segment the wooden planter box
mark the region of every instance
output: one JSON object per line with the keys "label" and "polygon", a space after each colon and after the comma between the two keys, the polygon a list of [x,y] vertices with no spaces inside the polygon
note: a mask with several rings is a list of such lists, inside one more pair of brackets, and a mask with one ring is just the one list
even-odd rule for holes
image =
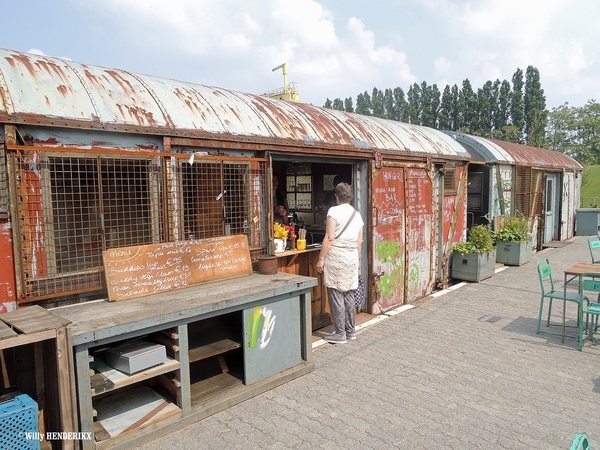
{"label": "wooden planter box", "polygon": [[451,274],[452,278],[468,281],[478,282],[484,279],[491,277],[495,273],[496,257],[496,249],[494,251],[482,254],[467,254],[463,256],[456,252],[452,253],[452,259]]}
{"label": "wooden planter box", "polygon": [[533,240],[527,240],[529,241],[517,242],[512,242],[496,241],[497,250],[496,257],[496,262],[505,264],[506,265],[518,266],[529,262],[532,258],[532,246]]}

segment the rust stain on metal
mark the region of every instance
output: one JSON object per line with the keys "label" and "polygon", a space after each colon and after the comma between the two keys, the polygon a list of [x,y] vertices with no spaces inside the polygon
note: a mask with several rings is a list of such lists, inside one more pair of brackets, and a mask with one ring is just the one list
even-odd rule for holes
{"label": "rust stain on metal", "polygon": [[87,67],[83,66],[84,68],[84,74],[87,79],[92,83],[95,85],[99,85],[100,83],[98,79],[95,74],[90,71]]}
{"label": "rust stain on metal", "polygon": [[49,60],[39,59],[35,61],[36,66],[43,68],[50,76],[54,73],[59,76],[63,80],[68,80],[68,78],[65,74],[60,66]]}
{"label": "rust stain on metal", "polygon": [[517,164],[538,166],[547,167],[553,167],[558,169],[569,168],[577,170],[583,170],[582,166],[570,157],[562,153],[550,150],[491,139],[488,139],[509,153],[514,159]]}
{"label": "rust stain on metal", "polygon": [[[13,54],[12,57],[17,61],[24,65],[27,69],[31,76],[35,77],[35,69],[29,57],[25,55],[21,54]],[[14,65],[13,68],[15,67]]]}
{"label": "rust stain on metal", "polygon": [[66,97],[68,93],[68,89],[67,86],[63,85],[59,85],[57,88],[58,92],[64,97]]}
{"label": "rust stain on metal", "polygon": [[120,85],[124,92],[131,94],[135,94],[136,92],[134,88],[129,81],[122,77],[119,72],[112,70],[106,70],[105,72],[110,76]]}

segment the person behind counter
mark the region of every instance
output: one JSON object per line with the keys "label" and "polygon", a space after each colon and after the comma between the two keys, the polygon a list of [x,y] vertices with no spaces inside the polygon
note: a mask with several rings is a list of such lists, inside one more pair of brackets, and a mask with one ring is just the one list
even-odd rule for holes
{"label": "person behind counter", "polygon": [[273,221],[284,224],[288,224],[289,220],[287,215],[289,210],[288,204],[284,194],[279,188],[279,182],[277,177],[273,175],[272,179],[273,199],[274,214],[273,212]]}
{"label": "person behind counter", "polygon": [[317,271],[324,274],[324,283],[327,288],[331,315],[336,329],[331,335],[324,337],[327,341],[336,344],[344,344],[348,339],[356,339],[355,326],[355,310],[354,295],[358,284],[359,256],[363,239],[363,227],[364,223],[360,215],[350,204],[353,195],[351,186],[342,182],[335,187],[335,194],[337,205],[329,209],[326,224],[326,231],[317,265]]}
{"label": "person behind counter", "polygon": [[336,175],[334,178],[333,183],[334,189],[326,193],[325,198],[322,205],[324,210],[326,211],[330,208],[336,205],[335,191],[335,187],[340,183],[344,180],[343,179],[341,175]]}

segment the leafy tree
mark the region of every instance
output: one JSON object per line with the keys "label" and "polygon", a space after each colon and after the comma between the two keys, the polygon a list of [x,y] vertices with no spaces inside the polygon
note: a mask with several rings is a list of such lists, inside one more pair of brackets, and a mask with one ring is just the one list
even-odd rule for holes
{"label": "leafy tree", "polygon": [[373,88],[371,100],[372,104],[372,115],[379,118],[385,118],[384,105],[384,97],[382,91],[375,87]]}
{"label": "leafy tree", "polygon": [[453,106],[452,97],[452,93],[450,85],[446,85],[443,92],[441,97],[440,108],[438,116],[438,126],[440,130],[453,130],[453,127],[451,123],[451,119]]}
{"label": "leafy tree", "polygon": [[371,115],[371,99],[367,91],[357,96],[356,107],[356,113],[369,116]]}
{"label": "leafy tree", "polygon": [[499,89],[497,106],[498,106],[496,114],[494,118],[494,129],[497,131],[501,131],[505,126],[509,124],[510,110],[511,89],[510,84],[507,80],[503,80],[501,84]]}
{"label": "leafy tree", "polygon": [[344,111],[344,105],[341,99],[340,98],[336,98],[333,102],[332,108],[336,110]]}
{"label": "leafy tree", "polygon": [[525,127],[526,141],[528,145],[539,147],[545,146],[545,130],[547,122],[546,101],[544,91],[541,87],[540,77],[538,69],[532,66],[528,66],[526,70],[525,79],[524,110]]}
{"label": "leafy tree", "polygon": [[460,111],[460,93],[457,84],[453,85],[451,90],[452,112],[450,115],[451,130],[456,131],[465,126],[462,122]]}
{"label": "leafy tree", "polygon": [[551,110],[548,116],[547,135],[548,147],[554,150],[560,151],[572,157],[584,165],[591,165],[600,164],[600,104],[594,100],[590,100],[582,107],[569,107],[567,103]]}
{"label": "leafy tree", "polygon": [[350,113],[354,112],[353,102],[351,97],[349,97],[345,99],[344,104],[344,108],[346,112],[350,112]]}
{"label": "leafy tree", "polygon": [[[513,87],[511,97],[511,124],[521,131],[521,134],[524,127],[524,113],[523,90],[523,70],[518,69],[513,75],[512,80]],[[520,135],[518,141],[511,141],[518,143],[522,141],[522,136]]]}
{"label": "leafy tree", "polygon": [[438,119],[440,100],[440,92],[436,84],[429,85],[425,82],[422,82],[421,87],[421,108],[422,112],[421,119],[421,125],[427,126],[432,128],[436,128]]}
{"label": "leafy tree", "polygon": [[409,106],[407,101],[405,97],[404,91],[399,86],[393,90],[393,95],[396,113],[397,120],[404,122],[409,122]]}
{"label": "leafy tree", "polygon": [[590,100],[584,106],[578,109],[576,129],[577,135],[578,151],[580,159],[579,162],[585,165],[595,165],[600,164],[600,104],[595,102],[595,100]]}
{"label": "leafy tree", "polygon": [[493,122],[492,112],[493,104],[493,86],[491,81],[487,81],[482,88],[478,89],[477,94],[478,111],[479,115],[478,126],[476,131],[482,136],[489,137],[491,134]]}
{"label": "leafy tree", "polygon": [[327,98],[324,104],[324,107],[327,108],[332,109],[332,101],[328,98]]}
{"label": "leafy tree", "polygon": [[459,93],[459,109],[461,117],[461,128],[465,129],[467,133],[472,133],[478,129],[478,121],[477,98],[473,90],[469,79],[465,79],[462,84],[462,88]]}
{"label": "leafy tree", "polygon": [[391,89],[385,89],[383,97],[384,113],[384,118],[391,120],[399,120],[396,113],[396,109],[394,104],[394,100],[393,93]]}
{"label": "leafy tree", "polygon": [[415,82],[409,89],[407,94],[409,119],[410,123],[412,124],[421,125],[422,107],[421,94],[421,90],[420,86]]}

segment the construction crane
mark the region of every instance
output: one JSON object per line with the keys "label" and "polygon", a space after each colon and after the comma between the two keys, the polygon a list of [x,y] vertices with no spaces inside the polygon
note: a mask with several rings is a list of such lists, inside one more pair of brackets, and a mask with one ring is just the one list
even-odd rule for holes
{"label": "construction crane", "polygon": [[294,102],[300,102],[300,94],[298,88],[298,84],[294,82],[288,84],[287,79],[287,63],[284,63],[272,69],[273,72],[279,69],[282,69],[284,82],[283,84],[283,88],[281,88],[266,92],[261,95],[273,98]]}

